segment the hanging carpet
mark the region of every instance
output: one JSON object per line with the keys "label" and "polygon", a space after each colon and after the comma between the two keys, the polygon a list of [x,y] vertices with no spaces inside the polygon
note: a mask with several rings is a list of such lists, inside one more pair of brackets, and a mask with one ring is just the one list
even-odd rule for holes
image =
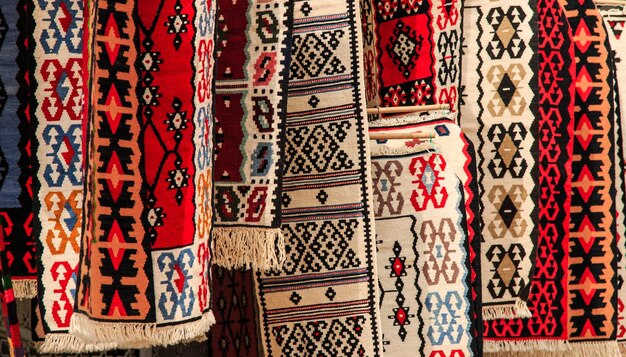
{"label": "hanging carpet", "polygon": [[210,234],[212,215],[211,151],[213,63],[215,3],[202,0],[129,0],[114,2],[100,0],[93,3],[86,52],[91,71],[88,78],[86,163],[83,234],[78,276],[75,312],[70,323],[70,332],[89,343],[116,342],[120,348],[136,348],[177,343],[202,338],[214,321],[209,290]]}
{"label": "hanging carpet", "polygon": [[285,238],[286,262],[280,271],[258,272],[255,286],[258,302],[263,355],[270,356],[329,355],[334,356],[380,356],[382,352],[378,311],[378,297],[375,258],[375,235],[371,213],[370,163],[368,157],[367,125],[363,84],[362,41],[358,4],[354,0],[336,1],[304,1],[295,1],[292,53],[288,89],[284,178],[282,197],[282,227]]}
{"label": "hanging carpet", "polygon": [[537,33],[539,64],[537,80],[539,85],[539,154],[538,158],[540,188],[537,251],[534,261],[535,270],[532,277],[528,305],[532,317],[528,319],[498,319],[485,322],[485,350],[490,352],[523,351],[540,356],[548,351],[563,351],[568,349],[568,311],[567,306],[568,284],[568,258],[572,171],[574,95],[575,66],[572,34],[562,9],[557,0],[538,0],[536,5],[538,13],[538,29]]}
{"label": "hanging carpet", "polygon": [[4,228],[4,233],[8,251],[8,256],[15,294],[19,298],[33,297],[37,290],[37,265],[35,244],[32,234],[32,175],[31,168],[32,164],[31,139],[31,114],[29,106],[29,77],[32,49],[31,39],[33,28],[33,24],[29,13],[30,9],[26,0],[3,2],[0,6],[0,219]]}
{"label": "hanging carpet", "polygon": [[531,317],[527,305],[534,260],[537,233],[539,186],[538,159],[537,50],[537,37],[535,24],[537,20],[536,2],[513,4],[497,1],[470,0],[465,2],[463,15],[464,47],[462,87],[465,91],[459,114],[462,130],[476,146],[479,194],[481,201],[480,216],[482,240],[481,253],[483,319],[490,320],[500,318]]}
{"label": "hanging carpet", "polygon": [[462,25],[462,0],[444,1],[430,1],[361,0],[364,41],[364,59],[368,107],[387,107],[421,105],[440,103],[450,104],[452,112],[457,113],[459,96]]}
{"label": "hanging carpet", "polygon": [[291,33],[292,1],[281,0],[271,1],[225,0],[218,2],[218,26],[215,123],[216,138],[215,149],[215,181],[214,202],[216,209],[214,235],[214,264],[229,268],[243,268],[251,266],[263,269],[278,268],[284,259],[284,240],[280,226],[280,200],[283,152],[284,123],[286,115],[286,90],[288,66],[288,43]]}
{"label": "hanging carpet", "polygon": [[425,143],[412,148],[372,145],[372,168],[374,199],[374,212],[378,231],[376,245],[377,249],[378,281],[381,293],[380,308],[381,312],[384,353],[394,356],[414,356],[418,352],[424,356],[457,354],[465,356],[477,355],[473,318],[469,248],[465,213],[463,184],[445,158],[431,144]]}

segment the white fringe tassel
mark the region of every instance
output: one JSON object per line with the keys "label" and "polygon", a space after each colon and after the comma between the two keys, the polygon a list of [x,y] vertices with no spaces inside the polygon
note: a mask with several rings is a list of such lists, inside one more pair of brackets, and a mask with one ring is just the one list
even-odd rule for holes
{"label": "white fringe tassel", "polygon": [[373,157],[401,155],[416,153],[423,151],[432,151],[436,152],[437,148],[434,144],[426,141],[427,142],[422,142],[415,146],[411,147],[401,146],[395,147],[391,147],[387,145],[370,145],[371,155]]}
{"label": "white fringe tassel", "polygon": [[88,344],[95,344],[104,343],[108,341],[116,341],[116,346],[123,349],[134,348],[138,349],[156,346],[166,346],[184,342],[195,341],[202,338],[215,322],[215,318],[211,310],[202,315],[200,319],[190,322],[167,326],[159,326],[155,323],[140,323],[106,322],[92,320],[88,317],[79,313],[75,313],[72,317],[70,325],[70,334],[76,336]]}
{"label": "white fringe tassel", "polygon": [[498,356],[504,356],[507,354],[501,352],[526,352],[535,351],[539,354],[544,353],[540,351],[556,352],[557,351],[571,351],[571,346],[568,340],[542,340],[531,339],[527,340],[485,340],[483,345],[484,353],[499,353]]}
{"label": "white fringe tassel", "polygon": [[12,285],[15,296],[18,299],[31,299],[37,297],[37,280],[32,279],[28,280],[13,280]]}
{"label": "white fringe tassel", "polygon": [[417,113],[398,115],[399,116],[386,117],[383,119],[379,119],[368,122],[368,127],[375,128],[388,127],[392,126],[416,124],[435,119],[446,119],[453,120],[454,115],[450,111],[442,110],[437,111],[432,111],[425,115],[415,114]]}
{"label": "white fringe tassel", "polygon": [[483,319],[486,320],[504,319],[523,318],[531,318],[532,314],[528,308],[526,302],[520,299],[517,299],[514,304],[493,306],[483,306]]}
{"label": "white fringe tassel", "polygon": [[225,268],[234,269],[246,269],[251,267],[262,270],[280,270],[285,260],[285,243],[282,230],[278,228],[224,227],[215,227],[213,230],[214,240],[213,263]]}
{"label": "white fringe tassel", "polygon": [[[549,349],[530,351],[531,350],[524,350],[500,352],[495,352],[485,353],[486,357],[617,357],[621,356],[620,348],[616,341],[595,341],[577,342],[573,341],[566,345],[569,348],[565,350],[549,350]],[[536,341],[542,344],[545,342],[557,342],[555,341]],[[485,344],[485,348],[487,348],[487,344]]]}
{"label": "white fringe tassel", "polygon": [[95,352],[105,351],[117,348],[116,343],[88,344],[84,343],[82,340],[72,335],[64,333],[65,334],[49,334],[45,336],[45,342],[36,343],[37,351],[41,354],[62,354],[69,353],[73,354]]}

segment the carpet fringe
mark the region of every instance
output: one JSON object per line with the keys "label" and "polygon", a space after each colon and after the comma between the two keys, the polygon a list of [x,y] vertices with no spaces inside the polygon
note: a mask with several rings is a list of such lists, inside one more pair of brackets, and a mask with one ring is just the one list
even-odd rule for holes
{"label": "carpet fringe", "polygon": [[368,126],[372,128],[377,128],[393,126],[400,125],[405,125],[416,124],[436,119],[447,119],[452,120],[454,119],[454,115],[451,111],[447,110],[437,110],[426,113],[428,114],[411,113],[413,114],[403,114],[395,116],[388,116],[383,119],[376,119],[368,123]]}
{"label": "carpet fringe", "polygon": [[485,353],[498,353],[498,355],[503,357],[507,355],[507,352],[526,352],[537,351],[538,353],[562,351],[571,351],[571,344],[566,340],[552,340],[530,339],[526,340],[484,340],[483,348]]}
{"label": "carpet fringe", "polygon": [[525,301],[517,298],[514,304],[493,306],[483,306],[483,319],[486,320],[504,319],[525,318],[529,318],[533,316],[529,309]]}
{"label": "carpet fringe", "polygon": [[395,155],[403,155],[407,154],[416,153],[427,150],[431,150],[437,151],[436,146],[432,143],[425,141],[411,147],[404,146],[392,147],[385,145],[371,145],[370,148],[371,156],[378,157],[382,156]]}
{"label": "carpet fringe", "polygon": [[[625,342],[621,341],[623,342],[618,342],[618,346],[620,350],[622,356],[626,356],[626,342]],[[625,8],[626,10],[626,7]]]}
{"label": "carpet fringe", "polygon": [[[616,341],[594,341],[578,342],[572,341],[567,344],[568,349],[562,350],[526,350],[491,352],[487,352],[487,344],[485,344],[485,356],[488,357],[617,357],[621,356],[620,347]],[[548,342],[558,342],[556,341],[537,341],[541,343]]]}
{"label": "carpet fringe", "polygon": [[106,322],[93,320],[86,316],[80,313],[74,313],[70,323],[70,334],[80,338],[84,343],[91,344],[97,344],[109,341],[116,341],[117,347],[125,349],[134,348],[140,349],[156,346],[166,346],[188,341],[193,341],[198,339],[209,331],[210,327],[215,323],[215,318],[211,310],[204,313],[200,319],[189,322],[184,322],[176,325],[164,326],[159,326],[155,323],[140,323]]}
{"label": "carpet fringe", "polygon": [[80,339],[73,335],[67,334],[50,334],[45,336],[45,341],[36,343],[35,346],[39,354],[73,354],[105,351],[117,348],[116,343],[87,344]]}
{"label": "carpet fringe", "polygon": [[33,279],[26,279],[22,280],[12,280],[12,287],[14,292],[15,298],[20,299],[31,299],[37,297],[37,280]]}
{"label": "carpet fringe", "polygon": [[253,268],[263,270],[280,270],[286,258],[285,253],[285,243],[283,234],[280,228],[225,227],[224,227],[214,227],[213,232],[214,242],[213,263],[225,268],[234,269],[242,269]]}

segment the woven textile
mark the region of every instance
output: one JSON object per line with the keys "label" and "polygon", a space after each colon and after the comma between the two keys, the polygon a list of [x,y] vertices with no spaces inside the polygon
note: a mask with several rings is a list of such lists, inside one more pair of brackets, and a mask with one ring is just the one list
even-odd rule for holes
{"label": "woven textile", "polygon": [[373,224],[371,214],[371,195],[362,65],[362,44],[358,4],[354,0],[336,1],[304,1],[295,2],[292,53],[288,91],[284,180],[282,196],[282,227],[285,238],[286,261],[281,271],[258,272],[255,285],[259,309],[263,351],[266,356],[328,355],[333,356],[380,356],[382,352],[377,304],[378,300]]}
{"label": "woven textile", "polygon": [[221,357],[253,357],[258,356],[258,348],[262,339],[257,335],[258,327],[258,321],[255,309],[255,300],[253,284],[254,274],[252,270],[231,270],[213,265],[212,272],[213,313],[215,314],[216,322],[211,328],[209,335],[211,352],[210,356]]}
{"label": "woven textile", "polygon": [[33,236],[37,238],[38,274],[39,294],[42,324],[46,339],[39,347],[41,352],[80,352],[90,349],[84,343],[68,334],[70,322],[73,313],[76,273],[80,251],[80,240],[82,224],[83,187],[82,182],[82,96],[83,92],[82,75],[82,45],[83,9],[81,0],[59,0],[55,1],[34,1],[32,10],[34,47],[33,54],[36,59],[31,77],[31,110],[34,114],[32,146],[34,155],[33,170],[35,177],[33,181],[34,212],[33,223]]}
{"label": "woven textile", "polygon": [[374,196],[374,212],[378,231],[376,244],[381,296],[380,305],[381,312],[384,353],[394,356],[415,356],[417,352],[424,356],[477,355],[472,324],[473,316],[471,304],[470,264],[463,197],[464,192],[463,185],[442,154],[429,150],[434,150],[428,143],[413,148],[378,145],[372,147],[372,169]]}
{"label": "woven textile", "polygon": [[29,39],[32,34],[32,25],[26,0],[3,2],[0,6],[0,219],[2,220],[10,265],[10,273],[13,278],[16,297],[32,297],[36,291],[36,271],[35,246],[32,235],[31,151],[30,147],[31,115],[29,108],[29,65],[32,61],[32,46],[29,46]]}
{"label": "woven textile", "polygon": [[[434,143],[445,159],[449,167],[459,178],[463,185],[463,195],[466,225],[464,229],[467,235],[468,243],[468,254],[471,264],[471,274],[469,275],[472,291],[473,320],[475,339],[477,343],[477,351],[482,351],[482,312],[481,297],[482,289],[480,279],[480,249],[481,243],[477,216],[479,199],[476,195],[478,191],[476,179],[477,175],[476,171],[474,146],[461,131],[460,127],[454,123],[454,114],[450,113],[449,117],[442,116],[429,119],[419,115],[409,115],[370,122],[370,132],[391,132],[395,133],[416,132],[433,133],[435,137]],[[420,144],[420,140],[391,140],[370,142],[374,148],[380,145],[395,148],[411,148]]]}
{"label": "woven textile", "polygon": [[485,333],[485,350],[494,352],[507,351],[534,351],[535,355],[541,356],[548,351],[566,350],[568,336],[567,279],[572,170],[574,97],[575,64],[572,32],[557,0],[538,0],[538,52],[540,65],[538,69],[539,99],[539,153],[538,160],[540,177],[539,184],[540,189],[537,252],[534,262],[535,266],[528,303],[532,315],[530,319],[495,320],[486,322]]}
{"label": "woven textile", "polygon": [[[209,278],[211,211],[211,159],[213,42],[215,3],[202,0],[173,1],[129,0],[108,1],[100,0],[92,4],[89,41],[86,49],[91,71],[88,79],[91,86],[87,98],[87,133],[84,218],[82,243],[77,285],[76,310],[70,325],[70,332],[90,343],[116,342],[122,348],[172,344],[202,337],[214,321],[210,308]],[[175,222],[161,219],[169,209],[183,215]],[[169,106],[158,121],[152,115],[162,110],[160,104]],[[157,148],[169,147],[166,155]],[[154,23],[154,31],[144,25]],[[162,171],[154,173],[155,166],[161,167]]]}
{"label": "woven textile", "polygon": [[479,190],[481,202],[480,214],[483,244],[481,248],[482,256],[483,317],[487,320],[499,318],[531,317],[526,304],[530,287],[534,257],[534,243],[537,235],[538,207],[538,148],[537,131],[538,119],[537,94],[538,90],[537,73],[536,2],[516,4],[478,0],[465,1],[463,17],[464,51],[462,86],[466,90],[460,110],[460,126],[476,146]]}
{"label": "woven textile", "polygon": [[461,26],[462,2],[458,0],[440,1],[424,1],[362,0],[363,26],[365,45],[364,51],[368,107],[382,106],[386,107],[443,103],[448,103],[456,114],[458,107],[458,89],[460,81],[461,37]]}
{"label": "woven textile", "polygon": [[10,356],[15,357],[19,357],[24,356],[25,352],[21,338],[21,334],[16,301],[11,279],[9,272],[9,267],[6,247],[5,244],[2,223],[0,223],[0,306],[3,319],[3,325],[7,336]]}
{"label": "woven textile", "polygon": [[[615,134],[621,134],[621,140],[616,140],[617,147],[623,151],[626,147],[625,143],[626,137],[626,125],[623,124],[626,119],[626,36],[621,36],[626,22],[626,6],[597,6],[603,18],[608,35],[610,45],[613,52],[613,60],[615,67],[615,75],[617,84],[614,88],[619,100],[620,110],[619,115],[620,121],[616,122],[621,125],[621,131]],[[623,352],[625,351],[626,335],[626,286],[623,282],[626,278],[626,237],[624,234],[625,227],[624,222],[625,215],[623,202],[616,200],[617,217],[618,243],[618,260],[617,264],[618,270],[618,316],[617,339]],[[622,160],[621,165],[616,165],[618,172],[624,173],[624,161]],[[623,176],[616,175],[616,184],[620,177],[623,181]],[[619,190],[620,187],[616,185],[616,189]]]}
{"label": "woven textile", "polygon": [[293,1],[281,0],[264,1],[224,0],[218,2],[218,41],[216,71],[216,99],[215,185],[214,197],[216,225],[214,231],[214,263],[228,268],[240,268],[252,265],[261,269],[278,268],[284,259],[284,242],[280,225],[280,199],[282,168],[284,124],[286,114],[287,48],[290,34]]}
{"label": "woven textile", "polygon": [[619,355],[616,342],[617,322],[616,226],[614,216],[616,191],[614,185],[614,134],[613,130],[614,114],[613,81],[614,72],[611,65],[607,34],[603,26],[601,17],[592,1],[560,1],[573,32],[576,63],[574,134],[574,154],[572,162],[572,192],[568,274],[569,278],[568,312],[569,340],[574,343],[573,348],[587,355],[598,351],[606,355]]}

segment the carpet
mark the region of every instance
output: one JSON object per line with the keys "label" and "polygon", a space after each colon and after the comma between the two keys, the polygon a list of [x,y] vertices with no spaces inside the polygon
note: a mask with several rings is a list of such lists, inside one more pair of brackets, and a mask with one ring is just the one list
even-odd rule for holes
{"label": "carpet", "polygon": [[25,355],[25,351],[21,337],[20,325],[18,317],[17,304],[12,284],[9,268],[8,256],[4,240],[4,231],[1,221],[0,224],[0,306],[2,315],[3,327],[6,334],[8,345],[8,352],[11,357],[21,357]]}
{"label": "carpet", "polygon": [[540,187],[537,252],[533,263],[535,267],[532,278],[528,304],[532,317],[528,319],[492,320],[485,324],[485,350],[491,352],[519,351],[540,356],[549,351],[568,351],[568,310],[567,306],[568,284],[567,278],[572,174],[574,95],[575,65],[574,59],[573,36],[562,9],[557,0],[538,0],[536,5],[538,13],[538,29],[537,33],[539,64],[537,80],[539,85],[539,154],[538,158]]}
{"label": "carpet", "polygon": [[[469,244],[467,248],[471,265],[469,277],[471,285],[473,313],[473,327],[478,354],[482,352],[482,312],[481,297],[482,289],[480,279],[480,249],[481,245],[479,221],[477,217],[479,200],[476,195],[478,191],[476,179],[477,175],[474,146],[462,132],[459,126],[454,123],[454,114],[450,113],[448,115],[429,118],[419,115],[406,115],[369,122],[370,132],[391,132],[395,133],[412,132],[434,133],[433,143],[446,160],[448,166],[462,182],[466,225],[465,229]],[[410,148],[421,144],[423,140],[414,139],[412,140],[392,140],[370,141],[371,147],[383,146],[395,148]]]}
{"label": "carpet", "polygon": [[[626,5],[598,5],[598,9],[604,21],[613,55],[613,61],[615,68],[615,78],[617,83],[615,92],[619,101],[620,108],[619,115],[620,121],[613,121],[620,124],[621,130],[615,134],[621,134],[621,140],[616,140],[616,147],[623,151],[626,147],[626,125],[623,124],[626,119],[626,36],[621,36],[626,22]],[[626,277],[626,269],[624,266],[626,262],[626,237],[624,233],[625,228],[624,219],[626,216],[624,210],[624,205],[622,201],[616,199],[617,218],[618,242],[618,259],[617,266],[618,282],[623,282]],[[618,314],[617,339],[623,354],[626,350],[626,309],[623,307],[626,303],[626,285],[618,283]],[[616,160],[618,171],[624,173],[625,162]],[[624,179],[623,175],[616,176],[616,183],[619,178]]]}
{"label": "carpet", "polygon": [[280,227],[282,172],[284,152],[284,127],[286,115],[286,90],[288,70],[288,47],[291,35],[291,20],[293,13],[293,2],[284,0],[262,1],[264,2],[220,0],[218,4],[218,25],[215,112],[215,185],[214,198],[215,212],[214,245],[214,263],[227,268],[244,268],[252,266],[263,269],[279,268],[284,260],[284,239]]}
{"label": "carpet", "polygon": [[358,3],[353,0],[331,1],[323,0],[315,1],[304,0],[295,2],[292,53],[288,91],[288,104],[286,128],[284,178],[282,194],[282,227],[285,238],[286,261],[280,271],[257,272],[255,287],[260,318],[261,350],[265,356],[340,355],[381,356],[382,350],[377,302],[378,297],[374,244],[375,235],[372,219],[370,168],[362,66],[362,41]]}
{"label": "carpet", "polygon": [[411,148],[380,145],[372,145],[372,167],[375,221],[378,233],[376,242],[379,287],[384,353],[394,356],[415,356],[417,351],[424,356],[477,355],[473,321],[469,245],[466,222],[463,184],[445,158],[432,144],[424,143]]}
{"label": "carpet", "polygon": [[427,1],[361,0],[362,24],[364,35],[364,58],[368,107],[386,107],[420,105],[440,103],[450,104],[452,110],[455,114],[458,110],[459,96],[462,25],[462,2],[457,0],[443,1]]}
{"label": "carpet", "polygon": [[616,339],[617,325],[617,275],[616,271],[617,255],[616,223],[614,218],[616,193],[614,175],[614,106],[613,89],[614,71],[612,67],[608,39],[601,17],[592,1],[579,1],[560,0],[573,34],[576,63],[574,130],[574,154],[572,162],[572,192],[568,272],[569,279],[568,310],[568,335],[573,349],[583,354],[619,355]]}
{"label": "carpet", "polygon": [[483,315],[484,320],[532,316],[527,306],[538,231],[538,154],[538,109],[536,9],[536,2],[512,4],[479,0],[469,0],[464,3],[463,21],[464,53],[462,64],[462,83],[463,93],[459,122],[463,131],[476,146],[480,206],[481,233],[483,241],[481,248]]}
{"label": "carpet", "polygon": [[252,270],[234,270],[216,266],[212,266],[212,275],[213,312],[217,323],[210,328],[209,337],[210,355],[216,357],[254,357],[259,356],[258,348],[263,338],[258,335],[258,320],[255,308],[255,299],[253,283],[255,276]]}
{"label": "carpet", "polygon": [[37,239],[38,273],[39,297],[45,341],[38,346],[41,353],[62,352],[82,352],[92,349],[68,333],[70,322],[74,309],[77,267],[79,258],[82,221],[83,190],[82,173],[83,160],[82,143],[82,97],[83,93],[82,74],[83,69],[82,52],[83,2],[79,0],[57,0],[48,2],[40,1],[33,2],[31,13],[35,43],[33,53],[34,64],[30,82],[31,102],[33,136],[32,141],[34,178],[32,185],[34,202],[33,235]]}
{"label": "carpet", "polygon": [[[202,338],[213,323],[210,295],[210,257],[209,238],[212,216],[211,152],[213,64],[215,3],[201,0],[174,1],[128,0],[110,1],[100,0],[91,4],[86,53],[91,70],[87,81],[90,91],[86,97],[87,111],[84,214],[81,254],[79,263],[75,312],[70,323],[70,332],[88,343],[116,342],[120,348],[136,348],[172,344]],[[158,120],[150,115],[158,111],[169,114]],[[178,217],[178,221],[165,219],[172,216]]]}
{"label": "carpet", "polygon": [[0,7],[0,81],[0,218],[3,222],[4,231],[10,266],[10,273],[13,278],[16,298],[28,298],[36,294],[36,258],[35,245],[32,234],[32,196],[31,185],[32,181],[31,164],[32,157],[30,148],[31,114],[29,107],[29,65],[32,61],[31,56],[33,50],[29,46],[29,39],[32,35],[32,22],[29,17],[29,11],[26,0],[21,0],[16,2],[4,2]]}

